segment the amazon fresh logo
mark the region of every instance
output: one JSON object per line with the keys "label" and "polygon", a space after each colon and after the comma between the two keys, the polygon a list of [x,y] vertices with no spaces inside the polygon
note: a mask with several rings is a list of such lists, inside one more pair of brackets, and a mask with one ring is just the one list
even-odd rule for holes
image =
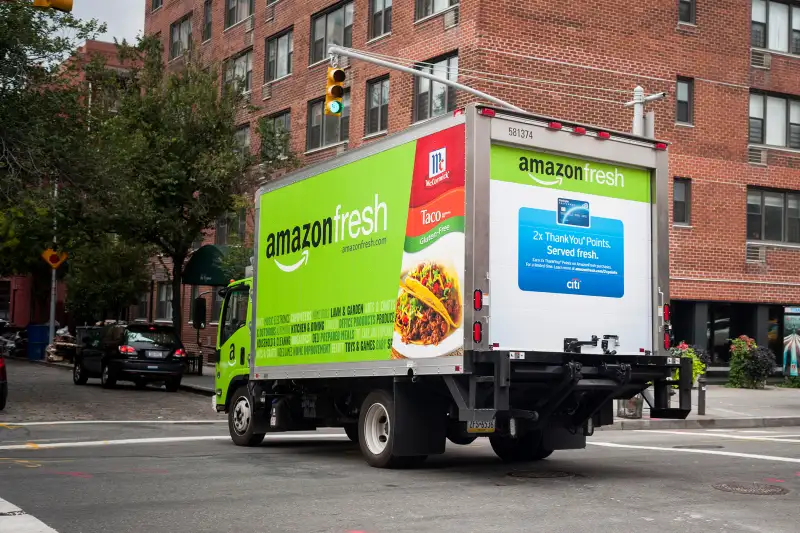
{"label": "amazon fresh logo", "polygon": [[[328,245],[368,236],[387,230],[387,204],[379,200],[379,195],[375,193],[374,204],[351,210],[344,211],[341,204],[337,205],[333,216],[307,222],[303,224],[269,233],[266,237],[266,257],[273,260],[278,268],[285,272],[292,272],[310,262],[310,251]],[[293,256],[288,259],[283,256]]]}
{"label": "amazon fresh logo", "polygon": [[587,163],[583,166],[579,165],[567,164],[539,158],[528,158],[523,156],[519,158],[519,170],[528,174],[529,178],[543,186],[552,186],[561,185],[565,179],[593,183],[606,186],[623,188],[625,184],[624,175],[616,168],[612,170],[602,170],[592,167],[591,163]]}

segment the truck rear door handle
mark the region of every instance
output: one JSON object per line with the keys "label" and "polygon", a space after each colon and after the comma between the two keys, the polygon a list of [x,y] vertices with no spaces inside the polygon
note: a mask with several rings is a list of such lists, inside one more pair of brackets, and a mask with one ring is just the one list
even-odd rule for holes
{"label": "truck rear door handle", "polygon": [[245,362],[245,349],[243,346],[240,351],[240,365],[243,366],[244,366]]}

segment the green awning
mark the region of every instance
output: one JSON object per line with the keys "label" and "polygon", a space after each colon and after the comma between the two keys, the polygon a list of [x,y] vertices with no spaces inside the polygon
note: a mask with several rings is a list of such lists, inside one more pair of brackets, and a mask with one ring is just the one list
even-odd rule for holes
{"label": "green awning", "polygon": [[227,286],[231,280],[227,278],[220,267],[220,260],[226,253],[228,247],[216,245],[204,245],[194,252],[188,261],[184,269],[183,280],[183,284],[190,285],[217,286]]}

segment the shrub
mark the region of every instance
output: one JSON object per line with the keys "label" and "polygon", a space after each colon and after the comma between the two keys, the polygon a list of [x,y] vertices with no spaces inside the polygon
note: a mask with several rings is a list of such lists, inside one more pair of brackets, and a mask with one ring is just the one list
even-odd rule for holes
{"label": "shrub", "polygon": [[[703,355],[707,360],[708,354],[703,349],[698,354],[698,348],[691,346],[684,342],[680,342],[679,345],[670,349],[670,353],[672,357],[687,357],[691,358],[693,362],[692,367],[692,383],[695,383],[698,377],[704,373],[708,362],[704,360]],[[679,378],[679,370],[676,370],[672,378],[677,381]],[[677,384],[672,386],[677,388]]]}
{"label": "shrub", "polygon": [[783,382],[778,385],[779,387],[792,388],[796,388],[800,389],[800,377],[794,376],[786,376]]}
{"label": "shrub", "polygon": [[766,380],[774,370],[776,363],[775,355],[768,348],[758,347],[752,338],[743,335],[733,340],[732,338],[729,380],[727,386],[741,388],[763,388]]}

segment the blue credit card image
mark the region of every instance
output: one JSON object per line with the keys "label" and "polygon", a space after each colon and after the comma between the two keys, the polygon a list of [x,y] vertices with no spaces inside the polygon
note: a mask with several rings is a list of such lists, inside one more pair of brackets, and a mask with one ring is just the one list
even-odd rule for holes
{"label": "blue credit card image", "polygon": [[558,198],[557,221],[558,224],[563,225],[573,226],[586,228],[590,228],[590,207],[589,202],[562,198]]}

